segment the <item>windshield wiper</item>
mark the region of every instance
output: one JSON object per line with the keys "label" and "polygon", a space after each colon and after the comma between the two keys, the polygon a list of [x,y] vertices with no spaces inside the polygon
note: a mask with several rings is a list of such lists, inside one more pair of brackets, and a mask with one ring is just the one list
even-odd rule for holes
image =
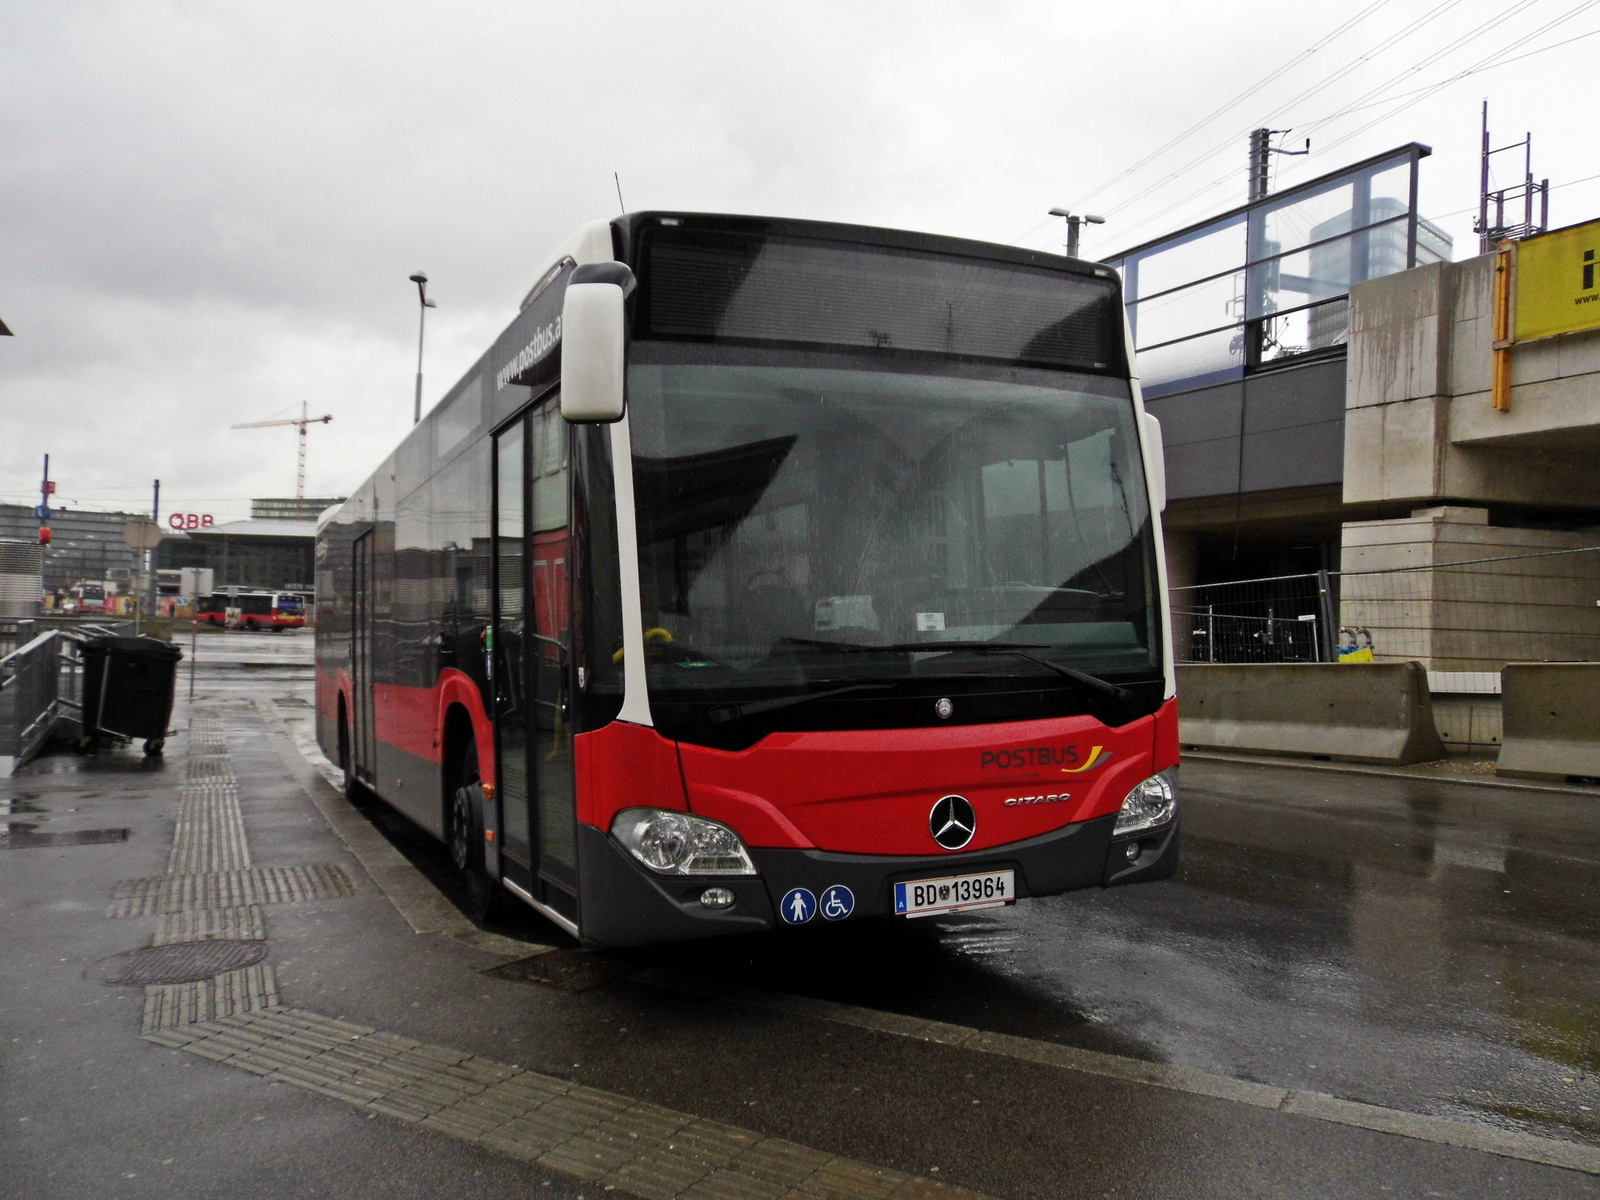
{"label": "windshield wiper", "polygon": [[748,716],[800,705],[815,700],[866,690],[880,690],[895,687],[895,683],[866,683],[761,701],[713,707],[706,712],[707,720],[714,724],[723,724]]}
{"label": "windshield wiper", "polygon": [[1033,662],[1068,678],[1125,702],[1134,698],[1128,690],[1082,670],[1054,662],[1028,651],[1052,649],[1048,644],[1007,642],[973,641],[908,642],[877,644],[826,641],[818,639],[782,638],[784,642],[812,647],[819,647],[850,651],[912,652],[933,654],[962,650],[991,654],[1007,654]]}
{"label": "windshield wiper", "polygon": [[1049,645],[981,642],[943,642],[931,643],[897,644],[896,649],[914,649],[920,652],[941,652],[946,649],[975,651],[981,653],[1008,654],[1043,666],[1065,677],[1104,693],[1124,703],[1134,697],[1127,689],[1079,669],[1054,662],[1039,655],[1028,653],[1034,649],[1050,649]]}

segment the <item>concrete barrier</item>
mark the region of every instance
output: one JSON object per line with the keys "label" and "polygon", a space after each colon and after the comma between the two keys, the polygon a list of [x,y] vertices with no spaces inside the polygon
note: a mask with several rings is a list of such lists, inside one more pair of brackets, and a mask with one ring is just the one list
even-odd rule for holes
{"label": "concrete barrier", "polygon": [[1182,745],[1222,750],[1319,757],[1343,761],[1406,764],[1443,758],[1445,750],[1434,723],[1426,673],[1418,662],[1394,664],[1198,664],[1178,666],[1179,735]]}
{"label": "concrete barrier", "polygon": [[1600,777],[1600,663],[1512,663],[1502,670],[1502,706],[1503,736],[1498,762],[1498,774],[1557,780]]}

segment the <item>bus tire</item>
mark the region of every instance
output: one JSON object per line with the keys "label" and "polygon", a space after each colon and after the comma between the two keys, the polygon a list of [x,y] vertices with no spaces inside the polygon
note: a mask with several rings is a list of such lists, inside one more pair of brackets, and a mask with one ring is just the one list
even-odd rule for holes
{"label": "bus tire", "polygon": [[469,735],[465,741],[455,769],[449,817],[448,846],[452,863],[461,874],[465,885],[465,914],[478,925],[502,915],[503,888],[488,874],[484,860],[484,830],[480,803],[476,801],[473,785],[479,783],[478,759],[475,736]]}
{"label": "bus tire", "polygon": [[341,695],[338,716],[337,741],[338,763],[342,776],[342,791],[347,800],[355,800],[358,783],[354,773],[349,726],[345,706]]}

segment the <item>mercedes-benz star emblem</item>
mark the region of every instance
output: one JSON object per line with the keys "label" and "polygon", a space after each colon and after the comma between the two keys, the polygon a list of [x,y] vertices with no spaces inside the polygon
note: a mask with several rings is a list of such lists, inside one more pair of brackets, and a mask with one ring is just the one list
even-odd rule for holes
{"label": "mercedes-benz star emblem", "polygon": [[948,719],[953,713],[953,702],[948,698],[940,698],[935,705],[935,711],[937,716],[942,719]]}
{"label": "mercedes-benz star emblem", "polygon": [[930,813],[929,826],[933,839],[944,849],[954,851],[965,847],[972,839],[975,833],[976,823],[975,811],[968,800],[958,795],[947,795],[936,802]]}

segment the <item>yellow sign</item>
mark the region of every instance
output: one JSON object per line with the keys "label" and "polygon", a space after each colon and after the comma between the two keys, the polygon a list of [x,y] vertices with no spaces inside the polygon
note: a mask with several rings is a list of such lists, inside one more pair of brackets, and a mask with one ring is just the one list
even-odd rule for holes
{"label": "yellow sign", "polygon": [[1519,342],[1600,327],[1600,233],[1600,221],[1594,221],[1524,240],[1516,248],[1515,340]]}

